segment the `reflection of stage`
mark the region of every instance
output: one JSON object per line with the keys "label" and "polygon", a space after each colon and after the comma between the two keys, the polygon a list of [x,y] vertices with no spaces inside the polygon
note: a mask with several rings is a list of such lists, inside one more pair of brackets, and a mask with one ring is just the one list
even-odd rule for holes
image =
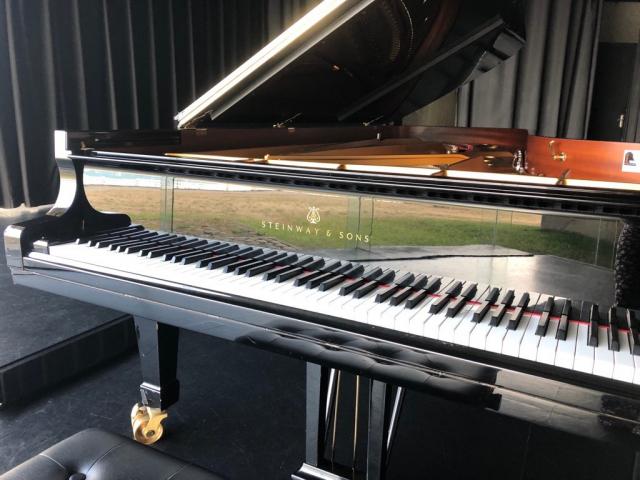
{"label": "reflection of stage", "polygon": [[[65,379],[81,374],[124,353],[133,351],[135,339],[131,317],[121,313],[43,292],[36,291],[13,285],[10,272],[5,263],[3,238],[0,234],[0,406],[20,401],[40,391],[47,391]],[[39,212],[23,212],[16,216],[0,215],[0,233],[7,225],[28,219],[36,214],[43,215]]]}
{"label": "reflection of stage", "polygon": [[375,247],[372,251],[356,250],[319,250],[313,253],[344,259],[365,261],[369,260],[383,266],[390,268],[457,278],[523,290],[545,293],[576,299],[586,299],[604,305],[612,305],[614,296],[613,272],[608,269],[550,255],[532,255],[522,251],[498,246],[468,245],[469,246],[415,247]]}

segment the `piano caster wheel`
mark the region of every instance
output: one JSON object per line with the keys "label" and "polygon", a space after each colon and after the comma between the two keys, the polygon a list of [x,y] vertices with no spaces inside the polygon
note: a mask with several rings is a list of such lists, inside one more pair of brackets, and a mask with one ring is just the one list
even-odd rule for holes
{"label": "piano caster wheel", "polygon": [[162,421],[167,418],[168,413],[157,408],[152,408],[139,404],[135,404],[131,413],[131,422],[133,437],[137,442],[146,445],[151,445],[158,441],[163,436],[163,430]]}

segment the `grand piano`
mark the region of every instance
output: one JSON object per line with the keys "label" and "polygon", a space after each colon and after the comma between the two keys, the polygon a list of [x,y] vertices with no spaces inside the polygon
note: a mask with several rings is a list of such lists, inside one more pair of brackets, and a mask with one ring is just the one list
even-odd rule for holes
{"label": "grand piano", "polygon": [[[163,434],[162,422],[180,395],[176,372],[179,329],[186,329],[307,361],[307,456],[293,479],[384,478],[406,390],[417,390],[537,424],[639,450],[640,444],[640,300],[633,280],[640,204],[640,144],[543,138],[513,129],[403,126],[402,118],[516,54],[524,41],[520,3],[508,1],[325,0],[177,116],[177,130],[169,131],[55,132],[55,151],[61,182],[57,203],[45,216],[8,227],[4,233],[7,259],[15,283],[120,310],[134,315],[142,368],[141,401],[131,412],[133,435],[140,443],[156,443]],[[466,240],[456,225],[477,226],[482,218],[504,216],[526,238],[559,238],[565,260],[548,276],[525,269],[516,285],[496,273],[505,258],[532,259],[525,240],[519,240],[522,249],[498,249],[485,234]],[[592,261],[578,254],[586,236],[556,231],[567,224],[610,229],[609,257]],[[450,250],[428,254],[435,229],[444,228]],[[350,406],[340,397],[346,380],[355,381],[356,401]],[[335,434],[344,422],[353,422],[352,439]],[[478,252],[474,244],[492,244]],[[589,274],[576,278],[576,268]]]}

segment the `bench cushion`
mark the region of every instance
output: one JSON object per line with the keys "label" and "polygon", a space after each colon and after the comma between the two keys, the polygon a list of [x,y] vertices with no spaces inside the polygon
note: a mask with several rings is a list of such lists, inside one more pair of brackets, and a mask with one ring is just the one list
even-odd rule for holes
{"label": "bench cushion", "polygon": [[219,476],[143,445],[138,444],[132,440],[97,429],[89,429],[78,433],[62,441],[0,476],[0,480],[32,480],[37,479],[60,480],[222,480]]}

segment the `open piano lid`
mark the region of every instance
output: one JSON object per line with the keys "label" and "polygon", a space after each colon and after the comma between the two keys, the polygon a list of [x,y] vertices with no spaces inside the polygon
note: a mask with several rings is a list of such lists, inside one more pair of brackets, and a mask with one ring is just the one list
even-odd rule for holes
{"label": "open piano lid", "polygon": [[284,125],[291,121],[300,124],[394,122],[451,91],[514,54],[523,45],[522,9],[519,0],[358,0],[324,0],[238,68],[176,116],[179,128],[205,127],[216,124]]}

